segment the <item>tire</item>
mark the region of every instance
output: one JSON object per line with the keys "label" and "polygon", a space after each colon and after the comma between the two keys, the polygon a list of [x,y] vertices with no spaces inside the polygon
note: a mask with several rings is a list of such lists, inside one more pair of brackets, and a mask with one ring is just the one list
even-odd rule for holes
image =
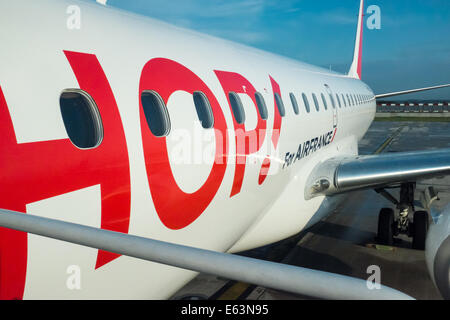
{"label": "tire", "polygon": [[380,244],[387,245],[393,245],[393,237],[394,231],[393,233],[394,221],[394,210],[390,208],[382,208],[380,211],[379,215],[378,224],[378,241]]}
{"label": "tire", "polygon": [[425,247],[426,237],[429,225],[428,214],[426,211],[417,211],[414,213],[413,224],[413,237],[412,248],[414,249],[421,250],[425,250]]}

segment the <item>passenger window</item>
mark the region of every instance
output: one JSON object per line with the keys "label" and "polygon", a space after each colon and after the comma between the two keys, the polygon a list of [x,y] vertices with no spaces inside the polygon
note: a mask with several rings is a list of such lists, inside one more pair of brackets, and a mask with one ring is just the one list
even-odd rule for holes
{"label": "passenger window", "polygon": [[281,96],[277,93],[274,94],[276,103],[280,116],[283,117],[285,116],[285,110],[283,102]]}
{"label": "passenger window", "polygon": [[69,138],[74,145],[82,149],[95,148],[103,141],[103,128],[101,118],[95,102],[91,96],[85,91],[78,89],[67,89],[62,92],[60,96],[60,108],[65,128]]}
{"label": "passenger window", "polygon": [[304,102],[305,108],[308,113],[310,112],[310,107],[309,102],[306,95],[303,93],[302,92],[302,97]]}
{"label": "passenger window", "polygon": [[345,99],[344,94],[341,94],[341,97],[344,104],[344,107],[347,107],[347,104]]}
{"label": "passenger window", "polygon": [[153,91],[143,91],[141,95],[141,101],[145,117],[150,130],[155,137],[159,137],[168,136],[170,129],[170,121],[166,105],[161,97],[157,92]]}
{"label": "passenger window", "polygon": [[333,97],[332,94],[329,94],[329,97],[331,101],[333,109],[336,109],[336,105]]}
{"label": "passenger window", "polygon": [[355,101],[352,95],[350,93],[350,95],[352,106],[355,106]]}
{"label": "passenger window", "polygon": [[194,91],[193,96],[194,104],[196,108],[197,114],[203,128],[208,129],[213,127],[214,125],[214,119],[210,103],[206,96],[203,92],[199,91]]}
{"label": "passenger window", "polygon": [[297,101],[295,95],[292,93],[290,93],[290,97],[294,112],[294,113],[298,115],[299,114],[299,110]]}
{"label": "passenger window", "polygon": [[350,99],[349,94],[346,94],[347,99],[348,103],[349,108],[352,104]]}
{"label": "passenger window", "polygon": [[321,96],[325,111],[326,109],[327,111],[327,104],[326,99],[323,93],[321,93]]}
{"label": "passenger window", "polygon": [[341,108],[341,104],[338,94],[336,94],[336,98],[338,103],[339,108]]}
{"label": "passenger window", "polygon": [[260,115],[263,120],[267,120],[268,118],[268,113],[264,98],[263,97],[259,92],[255,92],[255,97],[257,105],[259,112]]}
{"label": "passenger window", "polygon": [[243,124],[245,121],[245,114],[241,100],[238,95],[234,92],[229,92],[229,98],[230,102],[236,122],[239,124]]}
{"label": "passenger window", "polygon": [[320,109],[318,101],[316,96],[313,92],[312,95],[315,106],[316,110],[317,111],[321,110]]}

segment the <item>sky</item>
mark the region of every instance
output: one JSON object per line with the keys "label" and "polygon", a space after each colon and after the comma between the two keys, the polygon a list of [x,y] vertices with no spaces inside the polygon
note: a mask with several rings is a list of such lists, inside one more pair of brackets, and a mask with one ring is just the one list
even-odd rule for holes
{"label": "sky", "polygon": [[[185,28],[223,38],[344,73],[348,71],[352,60],[359,0],[169,0],[108,0],[107,5],[151,17]],[[369,29],[366,23],[364,28],[362,78],[377,94],[450,83],[450,0],[365,0],[365,12],[371,4],[380,7],[380,29]],[[450,88],[406,95],[397,99],[443,99],[450,100]],[[365,16],[367,22],[371,14]]]}

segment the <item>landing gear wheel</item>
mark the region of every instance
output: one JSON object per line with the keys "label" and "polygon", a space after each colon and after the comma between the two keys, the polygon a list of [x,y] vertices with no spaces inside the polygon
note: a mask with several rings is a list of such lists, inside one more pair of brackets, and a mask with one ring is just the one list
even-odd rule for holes
{"label": "landing gear wheel", "polygon": [[378,241],[380,244],[389,245],[393,245],[394,223],[394,210],[390,208],[382,208],[380,211],[379,215],[378,224]]}
{"label": "landing gear wheel", "polygon": [[414,213],[413,224],[412,223],[413,231],[413,240],[412,245],[413,249],[421,250],[425,250],[425,242],[429,224],[428,217],[428,213],[425,211],[417,211]]}

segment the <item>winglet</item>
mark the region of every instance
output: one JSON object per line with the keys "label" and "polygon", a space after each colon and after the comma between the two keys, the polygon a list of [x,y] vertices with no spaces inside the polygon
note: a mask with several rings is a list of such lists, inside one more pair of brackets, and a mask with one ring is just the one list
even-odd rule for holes
{"label": "winglet", "polygon": [[361,79],[362,59],[362,51],[363,29],[364,6],[364,0],[361,0],[360,5],[357,30],[355,42],[353,61],[349,71],[348,76],[354,78]]}

